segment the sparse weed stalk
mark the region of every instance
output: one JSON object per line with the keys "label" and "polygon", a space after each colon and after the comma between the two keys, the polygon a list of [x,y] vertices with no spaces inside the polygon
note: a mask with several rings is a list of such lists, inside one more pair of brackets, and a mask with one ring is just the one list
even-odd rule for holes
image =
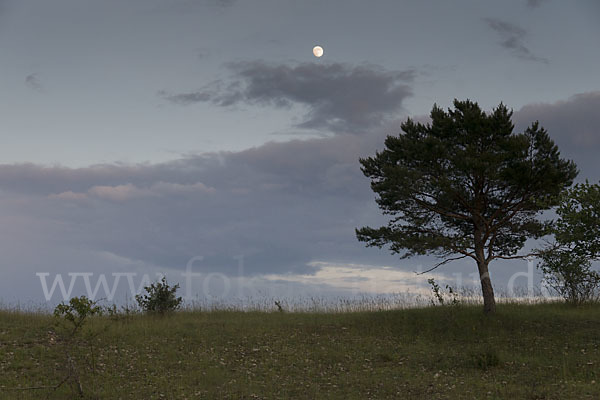
{"label": "sparse weed stalk", "polygon": [[450,301],[446,303],[445,295],[442,291],[440,287],[433,278],[427,279],[432,288],[431,288],[435,299],[431,299],[431,304],[434,306],[438,305],[442,306],[445,305],[456,306],[460,304],[459,296],[456,290],[454,290],[450,285],[444,285],[447,292],[447,296],[450,297]]}
{"label": "sparse weed stalk", "polygon": [[278,310],[278,312],[284,312],[284,310],[281,304],[281,301],[276,301],[278,300],[274,301],[275,304]]}
{"label": "sparse weed stalk", "polygon": [[122,306],[119,309],[115,303],[110,306],[105,306],[104,311],[108,316],[110,320],[121,322],[129,322],[135,314],[138,314],[138,310],[131,308],[127,305]]}

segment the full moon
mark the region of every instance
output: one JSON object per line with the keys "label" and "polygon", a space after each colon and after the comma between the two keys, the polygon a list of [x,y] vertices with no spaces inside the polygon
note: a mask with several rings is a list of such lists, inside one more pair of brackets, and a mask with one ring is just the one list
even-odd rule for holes
{"label": "full moon", "polygon": [[318,58],[322,56],[324,52],[323,48],[320,46],[316,46],[313,48],[313,52],[314,56]]}

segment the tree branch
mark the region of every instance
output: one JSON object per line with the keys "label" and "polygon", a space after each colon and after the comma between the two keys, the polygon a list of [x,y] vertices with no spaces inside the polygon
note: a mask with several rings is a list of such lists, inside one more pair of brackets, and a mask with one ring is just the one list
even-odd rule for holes
{"label": "tree branch", "polygon": [[[489,224],[484,218],[484,223],[486,226],[486,233],[484,237],[484,243],[489,237],[490,233],[495,234],[499,228],[501,228],[504,224],[508,222],[521,210],[520,206],[525,202],[525,198],[524,198],[505,209],[499,208],[489,220]],[[497,224],[491,225],[491,224],[501,210],[506,212],[508,214],[496,223]]]}
{"label": "tree branch", "polygon": [[421,272],[412,271],[414,272],[418,275],[422,275],[426,273],[430,272],[443,265],[450,262],[461,259],[465,258],[469,255],[462,255],[462,256],[450,258],[443,261],[437,264],[433,267],[425,271]]}
{"label": "tree branch", "polygon": [[[431,211],[448,217],[455,218],[463,220],[470,220],[472,217],[462,214],[445,210],[426,201],[413,197],[413,200],[425,208]],[[418,194],[425,195],[427,194],[419,193]]]}
{"label": "tree branch", "polygon": [[507,256],[499,256],[501,255],[493,256],[492,259],[500,258],[498,259],[523,259],[529,257],[535,256],[539,256],[542,254],[539,252],[534,252],[525,255]]}
{"label": "tree branch", "polygon": [[488,255],[486,259],[487,264],[488,263],[492,260],[493,254],[493,246],[496,239],[497,233],[499,231],[495,230],[487,246],[488,248]]}

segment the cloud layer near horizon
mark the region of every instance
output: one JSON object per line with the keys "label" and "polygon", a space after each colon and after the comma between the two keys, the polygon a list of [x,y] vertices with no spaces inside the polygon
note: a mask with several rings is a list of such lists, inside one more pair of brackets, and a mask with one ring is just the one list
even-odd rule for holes
{"label": "cloud layer near horizon", "polygon": [[[399,133],[400,120],[377,124],[375,106],[358,120],[353,120],[351,100],[335,112],[336,121],[327,119],[325,113],[337,97],[337,93],[323,92],[322,97],[308,114],[306,121],[333,129],[337,124],[366,128],[361,136],[338,134],[330,137],[269,143],[243,151],[200,154],[158,164],[114,164],[75,168],[29,164],[0,165],[0,221],[5,227],[0,242],[3,265],[18,276],[30,275],[30,282],[39,292],[39,284],[33,274],[40,271],[123,271],[129,268],[182,270],[193,256],[205,257],[198,268],[206,272],[218,272],[233,276],[239,273],[236,257],[244,256],[244,276],[307,276],[318,271],[320,263],[361,263],[367,265],[398,265],[397,259],[378,249],[366,249],[354,237],[354,227],[380,224],[385,221],[377,208],[367,180],[360,172],[358,158],[374,154],[382,145],[386,135]],[[514,119],[519,131],[534,120],[540,120],[566,156],[575,159],[582,171],[580,179],[598,180],[597,159],[600,143],[596,127],[600,126],[600,92],[589,92],[556,103],[529,105],[515,112]],[[223,104],[251,99],[269,104],[281,102],[310,102],[297,82],[289,82],[291,67],[281,67],[285,90],[277,91],[258,83],[257,72],[249,66],[246,88]],[[391,78],[379,89],[390,93],[394,106],[382,112],[390,120],[409,90],[394,91],[397,80]],[[419,260],[402,262],[402,270],[414,269]],[[355,74],[357,70],[345,68],[343,76]],[[309,78],[301,73],[296,78],[303,82]],[[2,289],[11,292],[5,279]],[[501,282],[502,273],[494,272]]]}

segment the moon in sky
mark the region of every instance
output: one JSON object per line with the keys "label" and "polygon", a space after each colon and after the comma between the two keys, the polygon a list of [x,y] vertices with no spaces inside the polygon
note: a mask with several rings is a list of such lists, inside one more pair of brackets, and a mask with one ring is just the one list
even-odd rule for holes
{"label": "moon in sky", "polygon": [[315,46],[313,49],[313,53],[315,57],[319,58],[323,55],[324,51],[322,47],[320,46]]}

